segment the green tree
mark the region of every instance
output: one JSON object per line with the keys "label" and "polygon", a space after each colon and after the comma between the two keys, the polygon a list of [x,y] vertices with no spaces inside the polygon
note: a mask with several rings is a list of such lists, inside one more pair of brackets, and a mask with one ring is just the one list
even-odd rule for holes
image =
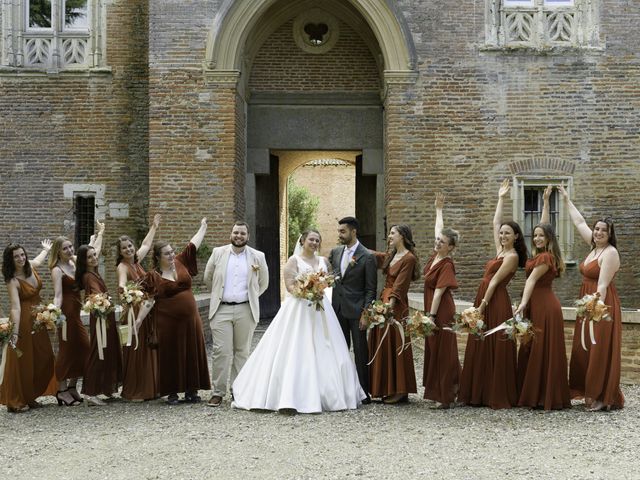
{"label": "green tree", "polygon": [[319,203],[319,199],[311,195],[307,188],[295,184],[292,176],[289,176],[287,184],[288,196],[288,233],[289,255],[293,254],[296,242],[300,234],[307,229],[317,224],[317,214]]}

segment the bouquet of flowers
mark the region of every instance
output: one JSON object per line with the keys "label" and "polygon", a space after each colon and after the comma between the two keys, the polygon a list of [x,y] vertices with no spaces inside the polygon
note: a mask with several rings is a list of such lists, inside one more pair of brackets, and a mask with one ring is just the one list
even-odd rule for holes
{"label": "bouquet of flowers", "polygon": [[514,317],[507,320],[496,327],[488,331],[484,335],[485,337],[502,330],[504,330],[507,337],[512,340],[524,345],[533,339],[534,335],[534,331],[532,323],[529,319],[524,319],[518,312]]}
{"label": "bouquet of flowers", "polygon": [[376,327],[383,328],[388,321],[394,318],[390,303],[386,303],[381,300],[374,300],[370,305],[365,308],[362,314],[362,317],[365,321],[367,325],[367,330]]}
{"label": "bouquet of flowers", "polygon": [[121,289],[120,296],[121,305],[124,307],[136,306],[143,302],[146,298],[146,294],[138,282],[128,281],[125,286]]}
{"label": "bouquet of flowers", "polygon": [[[14,326],[14,322],[8,319],[0,320],[0,346],[9,346],[15,350],[18,357],[22,356],[22,352],[18,349],[16,344],[11,341],[11,338],[13,334]],[[4,365],[4,363],[6,356],[3,352],[2,361]],[[1,369],[4,371],[4,368]]]}
{"label": "bouquet of flowers", "polygon": [[309,302],[308,306],[314,305],[317,310],[324,310],[323,303],[324,293],[325,289],[333,286],[335,282],[335,277],[323,271],[298,274],[292,293],[293,296],[307,300]]}
{"label": "bouquet of flowers", "polygon": [[91,294],[86,297],[82,309],[85,313],[93,314],[99,317],[105,317],[116,309],[112,298],[106,293],[94,293],[96,294]]}
{"label": "bouquet of flowers", "polygon": [[[120,301],[123,308],[121,323],[124,323],[119,328],[120,339],[123,346],[131,346],[135,337],[136,345],[134,349],[137,349],[139,341],[137,332],[134,326],[135,320],[135,312],[134,307],[140,305],[147,297],[146,293],[139,282],[128,281],[120,292]],[[126,321],[123,319],[126,313]]]}
{"label": "bouquet of flowers", "polygon": [[417,310],[414,314],[406,319],[406,333],[412,337],[421,338],[426,338],[434,334],[438,328],[432,318],[423,314],[423,313]]}
{"label": "bouquet of flowers", "polygon": [[466,308],[461,314],[454,315],[454,320],[455,320],[450,329],[457,334],[461,334],[465,333],[482,337],[482,332],[485,328],[485,324],[483,316],[478,309],[474,307]]}
{"label": "bouquet of flowers", "polygon": [[576,317],[582,317],[586,320],[596,322],[603,320],[611,320],[608,311],[608,306],[601,301],[599,292],[595,292],[594,294],[588,294],[580,299],[575,301],[576,311]]}
{"label": "bouquet of flowers", "polygon": [[107,316],[116,309],[112,298],[106,293],[97,293],[88,295],[85,299],[82,309],[84,312],[96,315],[96,334],[99,358],[100,360],[104,360],[104,355],[103,351],[107,346]]}
{"label": "bouquet of flowers", "polygon": [[594,323],[597,323],[603,320],[611,321],[611,318],[608,312],[608,306],[601,301],[599,292],[594,292],[596,293],[586,295],[575,302],[576,310],[576,315],[578,318],[582,317],[583,319],[581,331],[581,343],[584,350],[586,351],[585,338],[586,332],[585,332],[587,321],[589,324],[589,335],[592,344],[596,344]]}
{"label": "bouquet of flowers", "polygon": [[38,331],[43,330],[47,330],[51,331],[55,330],[58,326],[63,327],[63,322],[66,323],[66,318],[59,307],[58,307],[53,303],[44,303],[33,307],[32,312],[34,317],[31,334],[34,334]]}

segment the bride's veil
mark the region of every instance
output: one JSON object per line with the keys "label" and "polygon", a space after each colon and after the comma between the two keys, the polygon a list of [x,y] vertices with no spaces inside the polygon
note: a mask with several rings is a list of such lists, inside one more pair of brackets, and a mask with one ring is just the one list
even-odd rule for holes
{"label": "bride's veil", "polygon": [[299,235],[299,236],[296,241],[296,245],[293,252],[293,255],[300,256],[302,253],[303,248],[300,242],[302,235]]}

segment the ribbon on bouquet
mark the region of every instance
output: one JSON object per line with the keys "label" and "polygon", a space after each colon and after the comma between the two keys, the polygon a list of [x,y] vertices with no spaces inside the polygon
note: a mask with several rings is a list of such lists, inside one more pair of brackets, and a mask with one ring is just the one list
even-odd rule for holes
{"label": "ribbon on bouquet", "polygon": [[61,333],[62,339],[63,341],[67,341],[67,323],[66,318],[65,318],[61,320]]}
{"label": "ribbon on bouquet", "polygon": [[135,327],[135,315],[134,308],[130,305],[126,308],[128,308],[127,319],[127,323],[128,329],[126,346],[131,347],[133,342],[133,338],[135,337],[135,345],[134,350],[137,350],[139,343],[138,331]]}
{"label": "ribbon on bouquet", "polygon": [[[488,331],[483,334],[483,337],[486,337],[494,333],[498,332],[502,330],[506,330],[512,327],[505,322],[502,323],[496,327]],[[508,320],[512,320],[514,318],[512,318]]]}
{"label": "ribbon on bouquet", "polygon": [[99,359],[104,361],[104,354],[103,350],[107,347],[107,330],[106,323],[107,319],[106,316],[101,315],[97,315],[96,328],[96,334],[98,351]]}
{"label": "ribbon on bouquet", "polygon": [[581,343],[584,350],[587,351],[585,341],[585,337],[586,323],[589,322],[589,333],[592,346],[596,344],[594,326],[594,321],[592,320],[587,321],[586,318],[582,318],[581,335]]}
{"label": "ribbon on bouquet", "polygon": [[0,366],[0,385],[2,385],[4,377],[4,374],[6,363],[7,354],[9,341],[7,341],[4,345],[3,349],[2,350],[2,360]]}
{"label": "ribbon on bouquet", "polygon": [[397,354],[398,356],[404,351],[405,347],[405,341],[404,326],[400,322],[393,318],[387,321],[384,332],[382,337],[380,340],[375,352],[370,360],[367,364],[367,366],[371,365],[376,357],[385,339],[389,332],[389,329],[393,326],[397,327],[401,338],[402,344],[399,348]]}
{"label": "ribbon on bouquet", "polygon": [[[321,312],[320,313],[323,332],[324,337],[327,344],[328,345],[330,346],[331,344],[329,333],[327,320],[325,310],[321,309],[317,311]],[[312,322],[312,335],[315,339],[315,334],[316,322]]]}

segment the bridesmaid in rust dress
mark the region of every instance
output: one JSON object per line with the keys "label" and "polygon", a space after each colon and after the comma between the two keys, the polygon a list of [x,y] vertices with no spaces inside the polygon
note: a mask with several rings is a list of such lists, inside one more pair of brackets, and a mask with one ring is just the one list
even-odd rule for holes
{"label": "bridesmaid in rust dress", "polygon": [[[58,381],[58,391],[57,396],[59,405],[74,406],[84,401],[76,388],[78,378],[83,376],[90,349],[89,336],[80,316],[81,302],[80,292],[75,285],[76,261],[73,244],[65,237],[58,237],[54,240],[49,259],[49,265],[54,288],[54,304],[61,309],[66,318],[66,333],[64,328],[57,328],[58,342],[58,353],[55,365],[55,374]],[[98,233],[89,243],[97,248],[101,248],[104,229],[104,224],[98,222]]]}
{"label": "bridesmaid in rust dress", "polygon": [[[138,401],[154,399],[158,397],[157,388],[158,367],[157,362],[157,350],[150,345],[152,334],[149,328],[149,323],[145,322],[139,327],[137,347],[134,339],[131,347],[123,346],[123,384],[121,396],[127,400]],[[116,263],[117,267],[118,283],[120,291],[129,282],[141,283],[144,279],[146,273],[140,263],[146,256],[150,250],[160,222],[160,215],[155,215],[153,223],[137,252],[131,238],[127,236],[120,236],[117,242],[118,254]],[[136,316],[140,308],[135,307],[134,312]]]}
{"label": "bridesmaid in rust dress", "polygon": [[[371,397],[382,398],[383,402],[391,404],[408,402],[408,393],[417,393],[412,349],[410,345],[399,356],[397,352],[403,343],[396,328],[391,328],[381,344],[381,340],[384,330],[376,328],[370,331],[368,342],[371,356],[379,349],[370,367],[370,379]],[[411,281],[420,278],[420,271],[410,228],[405,225],[393,225],[390,230],[388,238],[391,249],[389,253],[375,252],[376,258],[386,277],[381,299],[392,305],[395,319],[403,323],[409,312],[408,299],[408,292]]]}
{"label": "bridesmaid in rust dress", "polygon": [[54,373],[54,355],[47,330],[40,330],[32,335],[32,308],[41,303],[40,293],[42,286],[42,282],[35,269],[42,265],[51,247],[49,239],[42,242],[43,250],[33,260],[29,261],[26,251],[20,244],[10,244],[4,249],[2,270],[10,300],[10,318],[14,324],[14,331],[11,341],[23,354],[18,358],[17,351],[9,347],[6,351],[6,360],[3,381],[0,387],[0,403],[6,405],[9,412],[19,412],[42,406],[36,400],[39,396],[54,395],[57,389]]}
{"label": "bridesmaid in rust dress", "polygon": [[172,246],[165,242],[156,242],[153,251],[154,270],[147,273],[145,287],[151,299],[143,303],[135,323],[138,329],[150,311],[150,319],[157,332],[158,352],[158,396],[168,396],[167,403],[173,405],[178,403],[178,393],[184,392],[184,401],[190,403],[199,403],[198,389],[207,390],[211,389],[202,323],[191,287],[192,279],[197,273],[196,253],[203,240],[207,227],[206,218],[203,218],[199,229],[183,252],[176,256]]}
{"label": "bridesmaid in rust dress", "polygon": [[[516,371],[517,353],[516,344],[507,338],[502,330],[484,339],[468,336],[458,398],[460,402],[474,406],[488,406],[494,409],[509,408],[517,405],[518,399]],[[492,329],[512,317],[512,308],[507,286],[519,266],[524,268],[527,258],[527,252],[522,231],[518,224],[512,221],[502,222],[502,212],[504,199],[510,188],[508,179],[502,182],[493,223],[495,244],[497,255],[485,265],[485,271],[474,304],[484,315],[486,329]]]}
{"label": "bridesmaid in rust dress", "polygon": [[438,327],[434,334],[425,340],[423,383],[425,389],[424,398],[437,402],[437,408],[447,409],[454,403],[459,386],[460,365],[459,361],[456,334],[442,329],[451,325],[456,310],[452,290],[458,288],[453,261],[450,256],[458,242],[459,234],[454,230],[449,228],[443,229],[443,220],[442,211],[444,204],[444,198],[443,194],[437,194],[435,203],[436,209],[435,242],[434,252],[424,269],[424,306],[426,314],[431,317]]}
{"label": "bridesmaid in rust dress", "polygon": [[584,319],[580,318],[576,320],[570,365],[569,383],[572,398],[584,399],[588,409],[592,411],[617,409],[624,407],[624,397],[620,388],[622,323],[620,302],[614,282],[614,277],[620,267],[620,261],[613,221],[608,217],[597,220],[591,230],[569,197],[564,187],[558,187],[568,205],[571,218],[583,240],[593,248],[579,267],[584,279],[580,291],[580,298],[587,294],[600,293],[600,300],[608,306],[609,319],[594,323],[595,344],[592,344],[589,333],[589,324],[585,325],[584,348],[582,335]]}
{"label": "bridesmaid in rust dress", "polygon": [[544,206],[540,224],[533,229],[532,244],[533,259],[528,260],[525,267],[527,278],[521,302],[513,314],[521,314],[532,321],[535,333],[533,340],[520,347],[518,359],[518,379],[520,394],[518,405],[522,406],[547,410],[569,408],[571,406],[567,373],[567,363],[564,336],[564,322],[561,305],[552,288],[553,280],[561,274],[565,268],[560,249],[552,226],[549,222],[549,198],[551,186],[544,191]]}
{"label": "bridesmaid in rust dress", "polygon": [[[122,382],[122,354],[117,324],[115,318],[115,313],[111,311],[105,319],[101,319],[95,314],[90,314],[90,350],[85,369],[82,388],[82,393],[88,396],[87,401],[89,405],[102,406],[106,404],[97,395],[103,395],[110,399],[118,390],[119,386]],[[100,249],[87,245],[83,245],[78,249],[77,256],[76,283],[78,288],[85,291],[85,301],[90,295],[108,293],[105,283],[98,271]],[[98,342],[98,336],[102,336],[101,322],[106,321],[106,337],[102,338],[102,342]]]}

